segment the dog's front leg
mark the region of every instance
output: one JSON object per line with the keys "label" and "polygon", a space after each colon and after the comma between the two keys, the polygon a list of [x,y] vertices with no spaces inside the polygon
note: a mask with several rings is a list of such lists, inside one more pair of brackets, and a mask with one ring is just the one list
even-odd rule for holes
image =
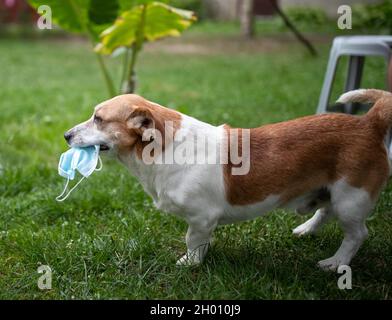
{"label": "dog's front leg", "polygon": [[177,265],[195,265],[200,264],[203,260],[208,250],[212,234],[216,227],[217,223],[213,223],[206,225],[205,223],[201,224],[197,223],[193,223],[189,225],[186,237],[187,253],[183,256],[177,261]]}

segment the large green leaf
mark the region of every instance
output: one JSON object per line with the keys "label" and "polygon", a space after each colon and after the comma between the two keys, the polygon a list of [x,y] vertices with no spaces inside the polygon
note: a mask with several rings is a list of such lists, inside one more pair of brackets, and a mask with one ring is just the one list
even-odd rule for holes
{"label": "large green leaf", "polygon": [[154,6],[150,6],[150,10],[147,10],[146,21],[148,21],[145,26],[145,36],[147,40],[151,41],[167,36],[178,36],[183,31],[189,27],[196,18],[193,12],[185,10],[179,9],[162,4],[158,4]]}
{"label": "large green leaf", "polygon": [[[95,40],[98,40],[98,35],[115,21],[120,11],[120,7],[119,0],[37,0],[29,0],[29,2],[33,7],[37,8],[41,5],[47,5],[51,7],[53,22],[65,30],[73,32],[84,32],[88,31],[93,36]],[[135,0],[126,0],[130,2]]]}
{"label": "large green leaf", "polygon": [[94,40],[98,42],[100,33],[111,25],[112,25],[118,16],[120,11],[120,3],[116,0],[90,0],[88,8],[88,18],[89,28],[92,33]]}
{"label": "large green leaf", "polygon": [[118,1],[98,0],[90,0],[88,12],[89,21],[94,24],[99,25],[110,24],[114,22],[118,15],[120,7]]}
{"label": "large green leaf", "polygon": [[124,12],[129,10],[138,5],[148,4],[154,2],[154,0],[119,0],[119,3],[121,12]]}
{"label": "large green leaf", "polygon": [[51,8],[52,14],[52,18],[53,22],[68,31],[75,32],[81,32],[85,31],[83,26],[88,22],[87,11],[89,3],[89,0],[28,0],[31,5],[35,8],[37,8],[42,5],[47,5]]}
{"label": "large green leaf", "polygon": [[160,2],[149,2],[144,5],[139,5],[122,13],[112,26],[105,30],[101,35],[101,40],[94,50],[103,54],[110,54],[119,47],[131,47],[134,43],[139,44],[145,40],[150,41],[169,36],[177,36],[192,24],[196,19],[192,11],[183,10],[172,7]]}
{"label": "large green leaf", "polygon": [[[120,12],[122,12],[127,11],[131,9],[135,6],[139,5],[148,4],[155,2],[157,0],[118,0],[119,2],[120,8]],[[158,2],[164,3],[168,3],[172,0],[162,0]]]}

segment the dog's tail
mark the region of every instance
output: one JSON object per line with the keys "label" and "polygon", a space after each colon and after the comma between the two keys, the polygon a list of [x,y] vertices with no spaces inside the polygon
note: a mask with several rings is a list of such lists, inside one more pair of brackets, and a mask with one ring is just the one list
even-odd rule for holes
{"label": "dog's tail", "polygon": [[337,102],[340,103],[358,102],[361,103],[374,103],[373,107],[369,111],[366,115],[367,118],[372,119],[381,124],[388,127],[392,126],[392,93],[386,91],[375,89],[359,89],[357,90],[349,91],[340,96]]}

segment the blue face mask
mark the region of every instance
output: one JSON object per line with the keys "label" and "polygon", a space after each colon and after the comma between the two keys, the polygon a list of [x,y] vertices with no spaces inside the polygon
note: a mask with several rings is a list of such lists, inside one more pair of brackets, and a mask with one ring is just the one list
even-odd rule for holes
{"label": "blue face mask", "polygon": [[[61,155],[58,167],[58,174],[68,179],[63,191],[56,199],[56,200],[60,202],[65,200],[70,194],[79,184],[82,180],[90,175],[95,171],[100,171],[102,168],[102,163],[99,156],[99,145],[94,145],[96,146],[91,146],[82,148],[76,147],[77,148],[72,148]],[[83,176],[69,192],[65,194],[68,187],[69,181],[74,179],[76,170]],[[96,168],[99,160],[100,164],[100,168]]]}

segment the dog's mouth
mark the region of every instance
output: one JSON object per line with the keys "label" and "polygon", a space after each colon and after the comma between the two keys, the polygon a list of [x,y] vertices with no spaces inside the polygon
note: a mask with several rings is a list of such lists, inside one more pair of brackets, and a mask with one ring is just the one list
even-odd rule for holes
{"label": "dog's mouth", "polygon": [[104,144],[100,144],[100,151],[108,151],[110,149],[109,146]]}

